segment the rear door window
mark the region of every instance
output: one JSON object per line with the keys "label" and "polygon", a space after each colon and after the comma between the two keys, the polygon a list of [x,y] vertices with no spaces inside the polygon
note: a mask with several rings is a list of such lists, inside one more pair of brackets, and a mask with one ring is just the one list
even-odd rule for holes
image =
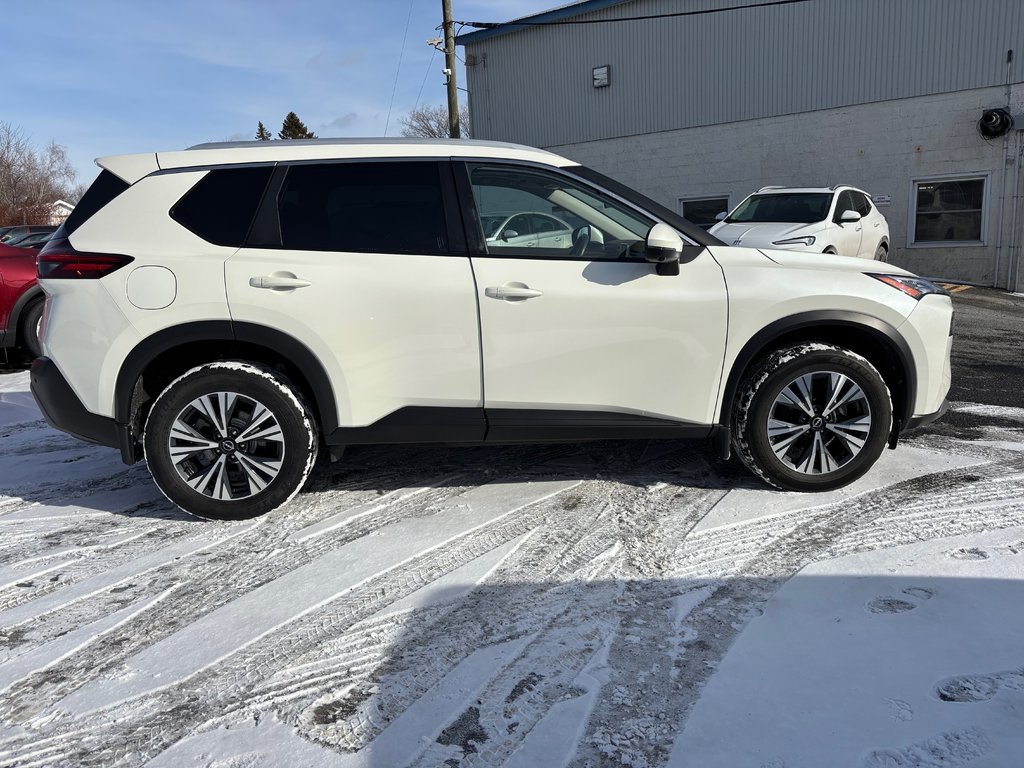
{"label": "rear door window", "polygon": [[448,232],[438,163],[434,161],[397,161],[393,162],[360,162],[296,165],[289,168],[278,197],[281,243],[284,249],[318,251],[442,255],[450,252]]}

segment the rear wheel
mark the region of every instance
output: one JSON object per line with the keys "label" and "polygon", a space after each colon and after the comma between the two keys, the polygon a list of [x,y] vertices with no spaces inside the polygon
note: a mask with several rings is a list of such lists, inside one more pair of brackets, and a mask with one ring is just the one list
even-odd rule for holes
{"label": "rear wheel", "polygon": [[742,461],[757,475],[779,489],[798,491],[823,491],[841,487],[860,477],[873,465],[885,447],[892,424],[892,409],[889,391],[879,372],[864,357],[838,347],[819,343],[807,343],[776,351],[767,356],[747,379],[734,408],[733,443]]}
{"label": "rear wheel", "polygon": [[41,300],[36,300],[24,310],[20,323],[19,334],[23,347],[33,358],[38,357],[42,354],[41,344],[39,338],[39,331],[45,303]]}
{"label": "rear wheel", "polygon": [[162,492],[182,509],[205,519],[245,519],[263,514],[289,501],[304,483],[317,457],[318,437],[312,416],[288,382],[277,371],[246,362],[221,362],[195,367],[171,383],[156,399],[147,419],[144,437],[146,458],[151,472]]}

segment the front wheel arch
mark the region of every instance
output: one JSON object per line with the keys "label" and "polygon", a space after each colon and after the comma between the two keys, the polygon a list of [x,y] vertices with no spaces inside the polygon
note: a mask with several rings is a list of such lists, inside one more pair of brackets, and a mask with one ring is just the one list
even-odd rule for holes
{"label": "front wheel arch", "polygon": [[832,490],[847,485],[868,472],[883,451],[892,428],[892,410],[890,393],[879,371],[864,357],[835,345],[811,342],[780,348],[758,361],[744,381],[734,406],[732,440],[741,461],[766,483],[782,490],[807,492]]}
{"label": "front wheel arch", "polygon": [[740,386],[755,364],[776,349],[802,342],[817,342],[836,345],[865,357],[880,372],[892,396],[894,440],[912,416],[917,390],[916,372],[911,351],[894,327],[884,321],[866,314],[845,310],[821,310],[794,315],[777,320],[752,337],[743,347],[729,370],[719,407],[719,428],[716,446],[722,458],[728,458],[730,451],[728,436],[731,432],[733,404]]}

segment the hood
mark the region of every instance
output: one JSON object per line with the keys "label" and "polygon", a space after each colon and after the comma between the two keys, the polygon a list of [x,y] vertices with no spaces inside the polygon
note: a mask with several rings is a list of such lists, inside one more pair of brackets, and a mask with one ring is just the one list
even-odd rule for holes
{"label": "hood", "polygon": [[771,247],[774,241],[800,236],[814,235],[823,229],[823,222],[803,223],[753,222],[726,222],[722,221],[712,227],[709,231],[728,245],[734,245],[740,247]]}
{"label": "hood", "polygon": [[885,274],[915,276],[912,272],[888,263],[861,258],[842,256],[830,254],[782,250],[758,249],[761,254],[777,264],[787,267],[820,269],[825,270],[866,272]]}

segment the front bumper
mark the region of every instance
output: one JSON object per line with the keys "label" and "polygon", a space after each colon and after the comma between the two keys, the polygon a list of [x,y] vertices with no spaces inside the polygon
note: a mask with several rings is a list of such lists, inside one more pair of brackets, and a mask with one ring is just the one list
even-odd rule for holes
{"label": "front bumper", "polygon": [[31,365],[31,391],[49,425],[85,441],[116,448],[120,447],[117,424],[113,418],[100,416],[87,410],[52,360],[46,357],[38,357]]}

